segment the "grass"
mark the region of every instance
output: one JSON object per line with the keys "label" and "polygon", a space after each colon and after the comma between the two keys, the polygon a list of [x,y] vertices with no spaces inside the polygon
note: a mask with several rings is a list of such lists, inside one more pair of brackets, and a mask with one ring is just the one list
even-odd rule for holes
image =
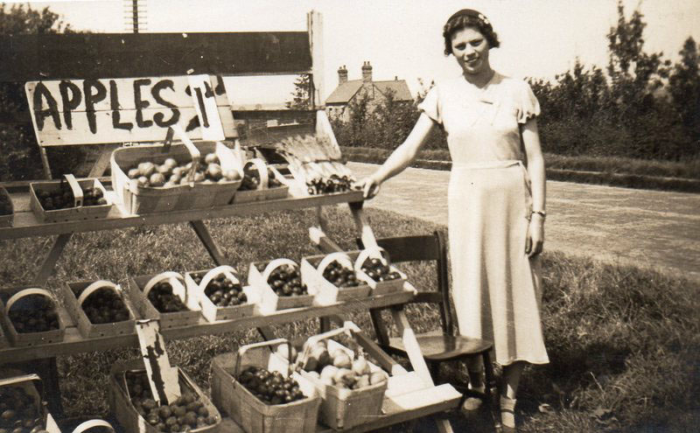
{"label": "grass", "polygon": [[[679,162],[667,161],[655,161],[616,157],[571,156],[550,154],[545,154],[548,180],[552,180],[626,187],[630,188],[663,190],[700,193],[700,159]],[[422,150],[413,166],[423,168],[449,170],[451,166],[451,159],[448,150]],[[392,152],[387,149],[343,147],[343,155],[351,161],[374,163],[382,163]]]}
{"label": "grass", "polygon": [[[518,412],[522,432],[695,432],[700,415],[697,397],[700,393],[700,324],[696,313],[700,306],[699,285],[664,274],[548,252],[544,257],[545,296],[543,317],[550,365],[528,368],[521,384]],[[173,225],[74,235],[47,286],[53,289],[68,281],[103,278],[124,283],[128,275],[140,275],[168,270],[182,271],[212,267],[209,257],[187,224]],[[297,258],[317,252],[308,240],[307,228],[314,223],[314,212],[309,210],[213,221],[206,223],[224,253],[243,274],[249,261],[279,257]],[[138,357],[135,348],[58,358],[64,404],[68,416],[106,415],[109,409],[105,398],[108,372],[115,360]],[[260,340],[252,329],[221,335],[168,342],[170,361],[186,370],[207,392],[211,357],[234,349],[240,344]],[[31,279],[40,260],[36,249],[50,246],[49,240],[36,238],[0,242],[0,278],[5,286],[23,285]],[[367,210],[377,237],[431,232],[438,226],[376,210]],[[352,248],[355,234],[348,211],[331,211],[329,232],[345,248]],[[417,331],[429,330],[438,324],[435,310],[409,308],[408,316]],[[317,320],[278,326],[278,333],[285,336],[309,335],[316,330]],[[417,287],[432,289],[432,275],[424,266],[403,268]],[[456,413],[450,415],[455,431],[465,431],[472,427]],[[352,319],[371,335],[368,313],[353,314]],[[451,365],[448,377],[464,377],[464,372]],[[385,431],[405,431],[406,425]],[[435,430],[428,424],[423,431]]]}

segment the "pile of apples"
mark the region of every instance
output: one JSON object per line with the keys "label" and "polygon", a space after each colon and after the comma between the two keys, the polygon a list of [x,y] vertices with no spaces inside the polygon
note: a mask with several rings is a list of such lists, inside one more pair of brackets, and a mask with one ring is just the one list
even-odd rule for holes
{"label": "pile of apples", "polygon": [[151,425],[159,432],[188,432],[193,429],[215,424],[218,420],[208,410],[195,393],[186,391],[171,404],[159,406],[153,398],[146,373],[142,372],[127,372],[126,377],[127,387],[131,402],[137,412]]}
{"label": "pile of apples", "polygon": [[161,281],[153,286],[149,292],[147,297],[154,307],[161,313],[170,313],[184,311],[188,310],[187,306],[182,301],[179,296],[173,293],[173,289],[170,283],[166,281]]}
{"label": "pile of apples", "polygon": [[5,433],[48,433],[44,427],[44,421],[37,408],[34,400],[21,386],[6,386],[0,388],[0,432]]}
{"label": "pile of apples", "polygon": [[58,314],[55,303],[47,297],[39,295],[30,295],[20,299],[11,307],[8,315],[16,331],[20,333],[46,332],[60,329],[58,321]]}
{"label": "pile of apples", "polygon": [[323,272],[323,277],[337,287],[341,288],[350,287],[356,287],[361,284],[356,277],[355,270],[345,267],[337,261],[334,261],[325,268]]}
{"label": "pile of apples", "polygon": [[[66,186],[60,190],[51,192],[44,190],[37,190],[36,195],[43,209],[47,211],[73,208],[75,203],[74,196],[70,188]],[[83,190],[83,206],[91,206],[104,205],[108,204],[101,189],[89,187]]]}
{"label": "pile of apples", "polygon": [[402,278],[401,274],[391,270],[389,264],[384,264],[379,258],[368,258],[363,264],[361,268],[362,271],[375,281],[379,282],[384,281],[398,280]]}
{"label": "pile of apples", "polygon": [[241,181],[241,174],[235,169],[223,170],[220,164],[219,157],[214,153],[210,153],[205,156],[203,165],[201,163],[191,180],[189,174],[192,168],[192,162],[182,164],[173,158],[168,158],[160,165],[150,161],[142,161],[127,171],[128,178],[137,180],[139,187],[159,187],[167,188],[187,184],[191,181],[204,184],[223,183]]}
{"label": "pile of apples", "polygon": [[238,381],[257,398],[266,404],[270,405],[285,404],[304,399],[306,397],[301,390],[298,383],[290,376],[286,378],[280,373],[276,371],[271,372],[264,368],[253,366],[248,366],[239,376]]}
{"label": "pile of apples", "polygon": [[[348,353],[339,348],[329,352],[327,345],[322,339],[311,347],[309,356],[303,368],[306,372],[326,385],[355,390],[386,382],[388,378],[387,374],[380,370],[372,372],[368,361],[361,355],[353,361]],[[300,351],[297,355],[297,363],[303,362],[300,357],[304,355]]]}
{"label": "pile of apples", "polygon": [[102,289],[91,293],[83,302],[82,307],[90,322],[94,324],[100,324],[120,322],[130,319],[129,311],[126,306],[123,299],[117,293],[112,290],[106,289]]}
{"label": "pile of apples", "polygon": [[12,214],[12,205],[9,196],[2,191],[0,191],[0,216],[4,215],[8,215]]}
{"label": "pile of apples", "polygon": [[[278,296],[300,296],[309,294],[306,286],[301,283],[301,275],[299,269],[289,265],[281,265],[274,270],[270,275],[267,282],[273,290]],[[263,272],[266,264],[258,265],[258,271]]]}
{"label": "pile of apples", "polygon": [[[210,299],[212,303],[218,307],[228,307],[241,305],[247,303],[247,297],[240,283],[231,281],[223,274],[212,279],[207,285],[204,291],[205,295]],[[199,285],[206,272],[192,275],[193,280]]]}
{"label": "pile of apples", "polygon": [[[239,190],[242,191],[253,190],[257,189],[260,183],[260,174],[257,167],[251,164],[244,167],[244,176]],[[268,167],[267,169],[268,181],[268,188],[276,188],[282,186],[281,182],[276,177],[272,169]]]}

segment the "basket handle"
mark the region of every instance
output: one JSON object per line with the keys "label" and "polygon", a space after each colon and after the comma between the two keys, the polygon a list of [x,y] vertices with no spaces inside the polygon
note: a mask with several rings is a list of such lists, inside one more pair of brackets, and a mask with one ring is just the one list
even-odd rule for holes
{"label": "basket handle", "polygon": [[65,183],[68,183],[73,195],[74,199],[74,207],[83,207],[83,202],[84,196],[83,191],[75,177],[71,174],[65,174],[61,181],[62,188]]}
{"label": "basket handle", "polygon": [[278,267],[282,265],[289,265],[295,267],[293,268],[298,268],[298,264],[292,260],[285,258],[279,258],[273,260],[269,262],[264,271],[262,275],[263,276],[263,280],[267,283],[269,277],[272,272]]}
{"label": "basket handle", "polygon": [[325,270],[331,263],[336,262],[350,269],[354,269],[353,262],[347,254],[343,252],[335,252],[325,256],[318,265],[317,269],[322,275]]}
{"label": "basket handle", "polygon": [[108,422],[104,420],[98,419],[92,419],[94,420],[89,420],[82,423],[75,428],[72,433],[83,433],[95,427],[103,427],[107,428],[110,432],[114,433],[115,431],[112,425]]}
{"label": "basket handle", "polygon": [[[291,353],[291,346],[288,340],[282,338],[278,338],[273,340],[255,343],[239,347],[234,371],[236,380],[240,376],[241,360],[247,351],[256,348],[271,346],[275,346],[283,344],[287,344],[288,348],[288,353],[292,354]],[[291,372],[291,360],[289,364]]]}
{"label": "basket handle", "polygon": [[388,263],[387,256],[388,258],[388,253],[383,248],[379,247],[370,247],[361,251],[358,256],[355,262],[355,270],[360,271],[365,261],[369,258],[377,258],[381,260],[382,264],[387,265]]}
{"label": "basket handle", "polygon": [[[301,367],[305,366],[311,353],[311,348],[319,342],[341,334],[346,334],[352,337],[353,333],[360,332],[359,326],[350,321],[345,321],[342,327],[338,328],[310,337],[304,345],[302,353],[297,362],[296,365]],[[357,351],[354,351],[355,357],[357,357]]]}
{"label": "basket handle", "polygon": [[236,273],[235,269],[227,265],[223,265],[218,267],[214,268],[207,272],[200,282],[199,286],[203,292],[204,290],[212,279],[222,274],[226,276],[226,278],[234,282],[241,282],[236,278],[235,273]]}
{"label": "basket handle", "polygon": [[180,274],[172,271],[168,271],[157,275],[153,277],[148,281],[144,287],[143,291],[145,296],[147,296],[151,290],[156,284],[165,280],[169,280],[173,286],[175,281],[184,281],[184,277]]}
{"label": "basket handle", "polygon": [[99,280],[92,283],[86,287],[78,298],[78,304],[82,307],[84,302],[90,295],[96,291],[101,288],[108,288],[112,290],[121,296],[121,290],[119,286],[109,281],[105,280]]}
{"label": "basket handle", "polygon": [[7,314],[9,314],[11,307],[15,303],[20,299],[27,296],[34,295],[41,295],[46,297],[56,304],[56,302],[52,294],[48,291],[44,289],[36,288],[29,288],[20,291],[14,294],[7,302],[5,309]]}
{"label": "basket handle", "polygon": [[199,150],[190,139],[182,128],[179,124],[175,124],[170,127],[178,136],[185,146],[189,152],[192,159],[192,166],[188,175],[188,180],[191,184],[193,182],[195,173],[196,173],[199,167],[201,158],[201,154]]}
{"label": "basket handle", "polygon": [[267,166],[263,160],[259,158],[254,158],[246,162],[244,168],[247,166],[252,165],[256,168],[259,174],[260,181],[256,189],[259,190],[267,189],[269,184],[269,179],[268,175]]}

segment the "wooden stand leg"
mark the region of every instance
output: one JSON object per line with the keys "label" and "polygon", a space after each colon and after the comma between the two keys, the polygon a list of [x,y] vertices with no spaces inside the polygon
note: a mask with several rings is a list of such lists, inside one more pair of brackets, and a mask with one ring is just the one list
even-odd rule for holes
{"label": "wooden stand leg", "polygon": [[228,263],[224,256],[221,252],[213,239],[204,223],[201,221],[191,221],[190,224],[193,229],[204,246],[216,264],[220,266]]}
{"label": "wooden stand leg", "polygon": [[56,264],[73,233],[59,235],[55,241],[40,270],[33,282],[34,285],[43,287],[52,273]]}

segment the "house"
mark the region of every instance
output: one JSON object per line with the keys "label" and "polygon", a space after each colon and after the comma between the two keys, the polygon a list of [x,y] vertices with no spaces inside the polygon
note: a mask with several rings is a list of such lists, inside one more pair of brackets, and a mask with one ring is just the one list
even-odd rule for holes
{"label": "house", "polygon": [[330,119],[340,119],[347,122],[350,118],[350,108],[353,102],[357,101],[367,96],[370,110],[383,102],[389,93],[393,94],[394,100],[406,103],[413,103],[413,98],[405,80],[399,80],[396,76],[394,80],[384,81],[373,81],[372,74],[372,66],[367,60],[362,67],[362,80],[348,80],[348,72],[345,65],[338,69],[338,76],[339,82],[338,86],[325,101],[326,111]]}

